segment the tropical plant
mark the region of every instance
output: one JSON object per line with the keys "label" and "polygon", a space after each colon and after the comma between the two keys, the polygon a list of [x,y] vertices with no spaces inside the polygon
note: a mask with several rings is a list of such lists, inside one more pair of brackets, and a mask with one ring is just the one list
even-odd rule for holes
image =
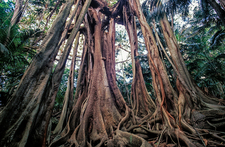
{"label": "tropical plant", "polygon": [[197,85],[207,92],[216,97],[224,98],[224,81],[225,77],[224,70],[225,67],[224,56],[225,51],[224,44],[225,35],[224,28],[221,24],[216,15],[212,13],[206,18],[208,18],[207,22],[203,21],[204,16],[201,10],[195,8],[193,19],[190,20],[191,26],[186,28],[185,29],[179,37],[181,49],[185,57],[185,61],[189,70]]}
{"label": "tropical plant", "polygon": [[[28,29],[24,30],[21,30],[18,25],[11,26],[10,21],[12,16],[14,4],[11,2],[1,2],[0,5],[0,9],[1,13],[0,18],[0,51],[0,73],[1,77],[0,82],[1,80],[0,86],[0,90],[6,92],[8,96],[12,94],[19,83],[19,82],[22,77],[24,72],[32,58],[35,53],[36,55],[36,49],[28,47],[30,42],[29,39],[32,36],[38,36],[37,30]],[[8,34],[7,30],[9,29],[10,27],[10,33]]]}

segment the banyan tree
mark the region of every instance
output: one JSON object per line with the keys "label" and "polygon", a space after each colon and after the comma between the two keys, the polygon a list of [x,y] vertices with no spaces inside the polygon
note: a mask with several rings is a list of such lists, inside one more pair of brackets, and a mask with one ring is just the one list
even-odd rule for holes
{"label": "banyan tree", "polygon": [[[160,27],[166,44],[167,52],[164,48],[157,33],[154,29],[155,26],[150,26],[145,17],[139,0],[120,0],[111,7],[106,0],[67,0],[61,11],[57,16],[39,48],[40,52],[36,54],[27,70],[24,74],[16,90],[11,97],[10,101],[7,105],[0,113],[0,146],[18,146],[22,147],[27,146],[48,146],[52,147],[63,146],[122,146],[174,146],[224,146],[225,106],[224,100],[219,99],[208,95],[197,86],[190,75],[187,69],[180,51],[179,46],[169,22],[166,13],[161,10],[157,12],[159,19],[157,23]],[[115,41],[116,23],[125,26],[129,39],[131,53],[133,77],[131,91],[131,105],[127,104],[122,95],[116,81],[115,58]],[[50,118],[52,114],[56,96],[69,54],[73,48],[73,58],[71,61],[71,65],[63,107],[58,124],[55,128],[51,128]],[[148,93],[143,76],[138,54],[138,43],[137,30],[141,30],[147,51],[148,63],[150,68],[155,99],[154,101]],[[77,54],[78,43],[82,43],[82,53],[77,82],[75,95],[73,95],[74,84],[73,83],[75,62]],[[176,85],[172,86],[168,73],[159,50],[163,52],[172,66],[176,77]],[[57,63],[55,69],[53,65],[60,47],[64,47],[63,53]],[[149,13],[162,6],[161,1],[154,1],[155,5]],[[79,42],[80,33],[83,37],[83,42]],[[72,30],[68,35],[68,30],[72,26]],[[71,26],[72,21],[76,22]]]}

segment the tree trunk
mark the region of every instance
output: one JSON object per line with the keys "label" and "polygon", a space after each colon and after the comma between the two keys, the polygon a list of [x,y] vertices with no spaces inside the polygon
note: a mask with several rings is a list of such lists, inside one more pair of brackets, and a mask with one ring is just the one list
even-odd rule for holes
{"label": "tree trunk", "polygon": [[[119,144],[120,146],[123,140],[129,140],[130,135],[133,136],[133,141],[122,144],[126,145],[128,144],[133,145],[135,144],[139,146],[150,146],[145,140],[140,138],[135,135],[120,131],[124,124],[129,118],[131,110],[127,107],[125,102],[116,84],[115,73],[115,48],[114,44],[115,40],[115,23],[113,18],[110,19],[110,22],[107,33],[102,30],[102,25],[101,18],[104,18],[103,14],[92,8],[90,12],[94,19],[92,23],[90,22],[86,22],[85,25],[87,29],[87,34],[86,36],[89,48],[88,49],[87,56],[83,56],[83,58],[86,57],[86,74],[84,77],[86,87],[84,89],[72,111],[69,121],[66,128],[59,139],[52,143],[50,147],[58,146],[67,142],[71,145],[80,146],[101,146],[107,142],[107,146]],[[93,25],[94,23],[94,30],[91,30]],[[117,132],[114,135],[114,130]]]}
{"label": "tree trunk", "polygon": [[[201,90],[197,87],[197,86],[193,81],[186,67],[183,59],[179,49],[179,46],[169,24],[168,20],[165,13],[163,17],[160,21],[160,22],[164,36],[165,39],[167,43],[169,51],[170,51],[173,62],[176,67],[178,73],[176,74],[179,74],[176,85],[179,92],[178,106],[179,110],[179,116],[180,120],[182,116],[183,119],[183,113],[188,112],[190,113],[191,110],[196,109],[202,109],[219,110],[222,112],[221,113],[225,114],[225,107],[218,104],[222,101],[216,98],[213,98],[207,95]],[[187,123],[183,120],[182,127],[186,127]],[[186,107],[185,104],[189,104]],[[196,132],[193,130],[192,128],[192,132]],[[217,116],[220,117],[220,115]]]}
{"label": "tree trunk", "polygon": [[135,115],[144,117],[150,113],[153,114],[155,110],[156,107],[155,104],[150,96],[147,91],[144,80],[139,59],[135,58],[138,56],[138,44],[137,35],[136,24],[134,20],[134,16],[131,14],[127,14],[129,8],[124,8],[125,22],[126,29],[128,33],[130,44],[131,50],[132,66],[133,76],[133,80],[132,84],[131,93],[132,105],[134,112]]}
{"label": "tree trunk", "polygon": [[68,1],[66,5],[64,10],[59,14],[48,33],[43,42],[41,46],[41,52],[35,56],[32,62],[29,67],[24,74],[17,89],[12,96],[10,102],[0,113],[0,125],[2,126],[0,132],[0,136],[1,140],[0,145],[3,146],[25,146],[31,134],[30,133],[35,129],[34,122],[37,121],[36,118],[38,112],[42,111],[40,103],[41,105],[43,95],[52,71],[53,62],[58,51],[56,48],[57,46],[64,28],[67,17],[73,4],[73,1]]}
{"label": "tree trunk", "polygon": [[162,114],[162,118],[166,124],[169,128],[173,128],[171,122],[175,124],[174,119],[168,112],[176,110],[177,99],[178,99],[176,92],[175,92],[170,83],[166,70],[160,57],[157,45],[151,29],[148,24],[141,10],[140,4],[138,0],[134,3],[130,2],[130,5],[133,9],[138,18],[141,25],[142,32],[145,40],[146,48],[148,52],[148,59],[152,77],[153,81],[153,87],[155,92],[156,102],[158,109],[157,108],[153,116],[158,115],[156,116],[161,117],[157,114]]}
{"label": "tree trunk", "polygon": [[53,130],[53,134],[60,133],[65,126],[65,125],[68,120],[69,115],[72,109],[73,101],[74,82],[74,76],[75,68],[76,58],[77,50],[79,42],[79,32],[76,37],[75,48],[74,46],[73,54],[73,58],[72,58],[70,70],[68,79],[67,88],[64,98],[62,113],[61,113],[59,121],[54,131]]}
{"label": "tree trunk", "polygon": [[[191,110],[193,110],[193,107],[198,105],[199,103],[196,101],[197,97],[195,96],[197,91],[198,91],[200,97],[207,97],[211,104],[207,104],[201,100],[197,100],[202,102],[204,106],[213,109],[224,109],[224,106],[218,106],[218,99],[214,99],[210,98],[203,94],[203,92],[194,89],[192,88],[196,87],[192,82],[191,78],[185,66],[184,62],[178,49],[177,43],[167,19],[161,19],[161,24],[166,42],[167,42],[168,47],[171,52],[172,58],[174,62],[179,75],[184,78],[180,78],[177,81],[177,88],[179,92],[179,98],[171,86],[165,69],[159,56],[158,49],[156,42],[151,29],[147,23],[145,18],[142,13],[139,1],[136,0],[136,4],[131,2],[130,1],[131,8],[133,5],[133,10],[135,11],[141,25],[142,31],[145,41],[148,52],[149,63],[153,79],[153,83],[156,96],[158,103],[159,103],[158,108],[160,108],[159,114],[161,112],[163,121],[161,128],[165,128],[169,134],[173,134],[176,136],[177,131],[182,133],[181,128],[185,128],[189,132],[193,134],[197,135],[195,130],[192,126],[186,122],[191,119]],[[188,146],[196,146],[184,135],[179,135],[179,139],[180,139]],[[186,84],[184,88],[181,84],[181,82]],[[174,105],[171,107],[168,106],[174,102]],[[197,103],[194,106],[193,101]],[[191,91],[191,95],[187,94]],[[189,98],[192,97],[192,99]]]}

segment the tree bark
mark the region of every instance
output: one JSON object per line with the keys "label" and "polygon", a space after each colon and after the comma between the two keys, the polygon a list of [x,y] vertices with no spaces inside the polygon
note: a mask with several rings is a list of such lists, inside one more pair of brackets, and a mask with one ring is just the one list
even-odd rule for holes
{"label": "tree bark", "polygon": [[77,51],[78,46],[79,42],[79,34],[80,36],[79,32],[76,37],[75,46],[73,52],[73,58],[72,58],[70,70],[68,79],[67,88],[64,98],[62,113],[61,113],[59,121],[54,131],[53,130],[53,134],[60,133],[65,126],[66,122],[68,121],[69,113],[71,112],[73,103],[73,99],[74,83],[74,77],[75,67]]}
{"label": "tree bark", "polygon": [[[73,4],[73,1],[68,1],[66,5],[64,10],[58,15],[52,26],[44,40],[41,46],[41,52],[35,56],[32,62],[29,67],[24,74],[17,89],[12,96],[9,104],[1,111],[0,116],[0,124],[2,127],[0,133],[1,143],[0,141],[1,146],[25,146],[31,134],[35,127],[33,126],[38,112],[42,111],[40,104],[52,70],[54,60],[57,52],[56,47],[63,31],[67,17]],[[16,112],[12,114],[11,112]]]}
{"label": "tree bark", "polygon": [[[202,109],[202,108],[214,110],[220,109],[222,114],[223,112],[224,114],[225,107],[220,105],[219,106],[220,101],[219,99],[211,97],[207,95],[201,90],[196,85],[191,78],[191,77],[186,67],[183,59],[179,49],[179,46],[169,24],[168,20],[165,13],[163,17],[160,21],[160,22],[164,36],[165,39],[173,61],[177,69],[177,71],[179,75],[176,84],[177,88],[179,92],[178,106],[179,112],[179,117],[182,127],[187,127],[188,123],[184,120],[185,114],[183,113],[189,112],[189,113],[194,109]],[[194,129],[192,129],[192,133],[195,133]],[[188,117],[191,114],[187,114]],[[192,127],[188,127],[189,129]],[[187,105],[188,103],[188,106],[184,106]]]}
{"label": "tree bark", "polygon": [[[95,9],[91,9],[89,13],[93,16],[94,20],[90,22],[86,22],[87,34],[86,36],[89,48],[88,49],[86,61],[86,74],[84,78],[86,87],[78,99],[76,103],[70,116],[69,122],[67,124],[66,131],[61,134],[61,138],[51,144],[51,147],[60,145],[67,142],[71,145],[80,146],[102,146],[108,139],[112,139],[114,135],[113,131],[116,127],[118,125],[122,127],[123,123],[123,116],[128,115],[130,110],[127,106],[116,84],[115,75],[115,43],[115,23],[113,18],[111,18],[107,33],[103,31],[101,26],[102,22],[100,18],[104,18],[102,14]],[[91,26],[95,23],[93,32],[92,33]]]}
{"label": "tree bark", "polygon": [[128,15],[127,12],[130,12],[125,7],[124,9],[124,15],[126,23],[125,22],[126,29],[128,33],[130,43],[131,51],[132,63],[133,79],[131,91],[132,105],[134,112],[135,115],[144,117],[150,113],[153,114],[155,110],[156,107],[155,104],[152,99],[148,93],[147,88],[146,88],[142,72],[139,60],[136,58],[138,55],[138,44],[137,35],[136,24],[134,20],[134,16],[131,14]]}
{"label": "tree bark", "polygon": [[[153,35],[152,30],[148,24],[141,10],[140,4],[138,0],[136,0],[136,1],[132,3],[131,1],[129,2],[137,17],[140,23],[145,42],[147,51],[148,51],[148,59],[152,77],[153,81],[153,86],[158,107],[160,108],[161,112],[156,112],[154,115],[162,113],[163,114],[162,116],[164,120],[165,118],[165,122],[168,127],[172,128],[171,122],[169,121],[174,121],[174,118],[166,111],[171,111],[176,110],[177,99],[178,99],[176,92],[174,90],[171,85],[165,68],[159,55],[158,47],[156,43],[156,41]],[[159,109],[156,109],[156,111],[159,111]]]}

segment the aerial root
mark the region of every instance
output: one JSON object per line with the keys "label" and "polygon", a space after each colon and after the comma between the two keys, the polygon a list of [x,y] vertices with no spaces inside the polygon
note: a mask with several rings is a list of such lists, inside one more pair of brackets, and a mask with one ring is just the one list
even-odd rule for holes
{"label": "aerial root", "polygon": [[162,136],[164,132],[167,128],[166,126],[161,133],[158,143],[157,147],[159,147],[159,146]]}
{"label": "aerial root", "polygon": [[125,116],[122,118],[118,125],[117,131],[118,130],[119,130],[121,126],[122,126],[124,122],[128,120],[130,116],[130,108],[129,110],[128,106],[126,106]]}
{"label": "aerial root", "polygon": [[185,143],[188,147],[196,147],[196,145],[192,143],[188,137],[181,131],[179,129],[175,129],[175,130],[171,132],[171,136],[175,139],[178,139],[179,141],[179,139]]}
{"label": "aerial root", "polygon": [[70,142],[73,144],[75,144],[75,146],[79,146],[78,142],[76,138],[77,138],[77,133],[79,129],[81,124],[79,124],[75,129],[72,135],[71,134]]}

